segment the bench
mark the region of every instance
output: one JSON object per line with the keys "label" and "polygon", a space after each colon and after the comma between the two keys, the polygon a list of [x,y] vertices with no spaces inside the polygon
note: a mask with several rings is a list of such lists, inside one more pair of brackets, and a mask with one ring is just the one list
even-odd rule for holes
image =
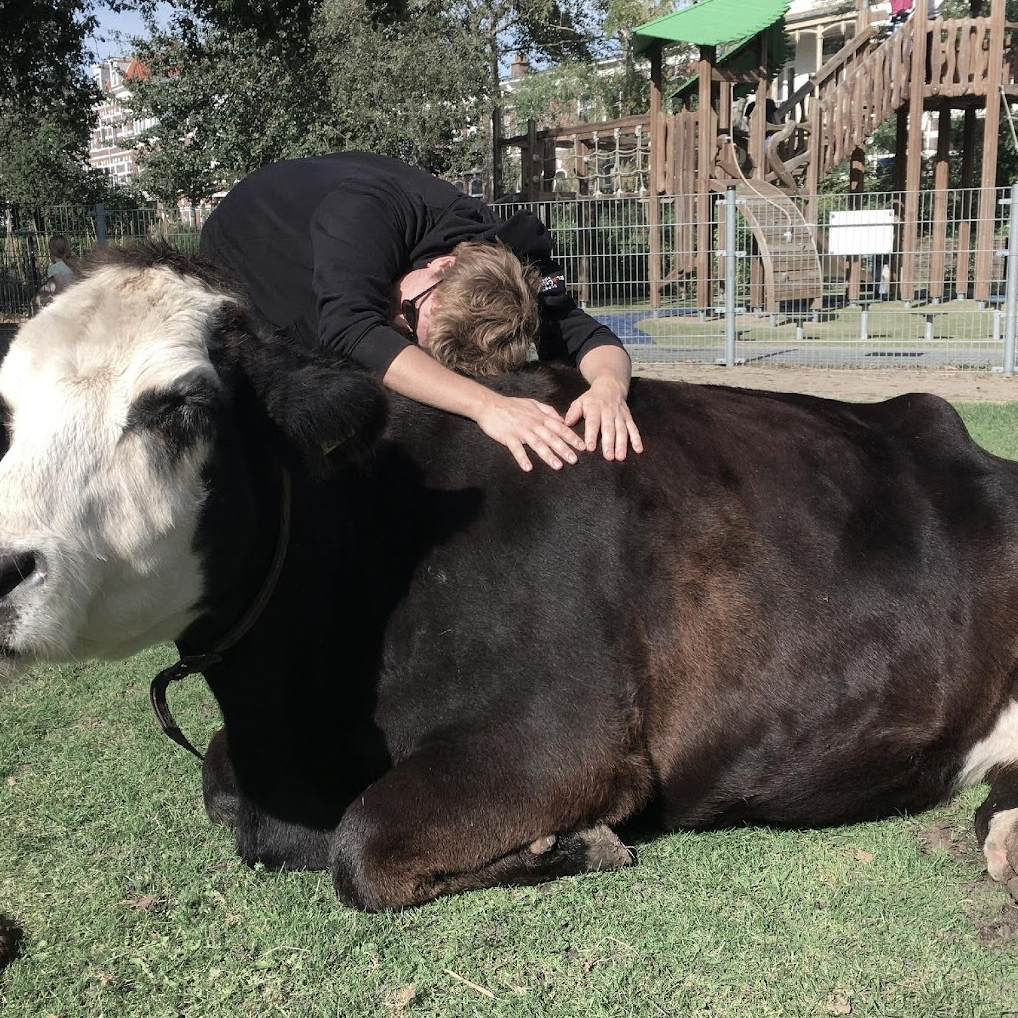
{"label": "bench", "polygon": [[868,319],[869,309],[872,304],[877,304],[886,302],[886,297],[882,296],[873,296],[871,297],[859,297],[851,301],[851,306],[858,306],[861,312],[860,325],[860,340],[867,343],[869,339],[868,326]]}
{"label": "bench", "polygon": [[934,338],[934,330],[935,320],[937,316],[948,313],[948,309],[937,305],[926,305],[928,306],[917,308],[909,308],[909,314],[920,315],[924,317],[924,340],[927,342],[932,342]]}

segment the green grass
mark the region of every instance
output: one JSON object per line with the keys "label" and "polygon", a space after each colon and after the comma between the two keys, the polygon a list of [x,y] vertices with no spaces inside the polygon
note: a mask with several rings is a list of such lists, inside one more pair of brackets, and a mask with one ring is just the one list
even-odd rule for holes
{"label": "green grass", "polygon": [[[403,914],[366,916],[338,906],[324,874],[273,874],[238,863],[229,831],[211,826],[203,815],[197,764],[160,734],[148,710],[148,679],[170,658],[169,648],[156,648],[125,663],[46,668],[0,692],[0,912],[16,917],[26,930],[21,956],[0,975],[0,1012],[4,1017],[123,1018],[283,1016],[696,1016],[743,1018],[837,1014],[958,1018],[1018,1016],[1018,932],[1018,912],[984,876],[970,821],[984,790],[974,789],[946,808],[922,815],[824,831],[780,832],[763,829],[665,836],[642,845],[639,866],[625,872],[568,879],[536,889],[500,889],[445,899]],[[973,433],[995,452],[1018,459],[1017,404],[960,407]],[[188,734],[200,742],[216,728],[215,705],[199,678],[171,690],[173,709]],[[948,848],[926,847],[934,829]]]}
{"label": "green grass", "polygon": [[[871,305],[867,320],[867,340],[861,341],[861,308],[855,306],[823,311],[816,323],[807,317],[801,324],[803,334],[802,341],[821,347],[832,345],[871,347],[879,349],[882,345],[903,343],[930,346],[924,338],[925,320],[923,306],[909,310],[897,301]],[[975,301],[960,300],[943,303],[935,316],[932,347],[987,349],[1000,348],[1001,339],[993,340],[993,312],[977,310]],[[723,340],[725,332],[724,318],[716,318],[701,323],[696,316],[667,316],[655,318],[649,306],[646,310],[647,317],[639,322],[639,328],[658,344],[666,346],[678,342]],[[795,318],[784,313],[773,316],[747,313],[735,316],[739,343],[790,343],[796,339],[797,326]]]}

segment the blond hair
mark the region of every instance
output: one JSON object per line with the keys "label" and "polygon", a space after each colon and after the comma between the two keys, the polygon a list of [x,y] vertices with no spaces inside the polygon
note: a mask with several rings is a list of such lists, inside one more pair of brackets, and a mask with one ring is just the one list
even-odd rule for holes
{"label": "blond hair", "polygon": [[442,276],[442,284],[435,296],[440,296],[431,313],[428,334],[428,352],[443,365],[469,375],[492,375],[518,367],[526,361],[530,346],[536,337],[540,323],[537,297],[541,278],[535,267],[523,265],[514,253],[500,241],[489,243],[466,241],[454,247],[455,260]]}

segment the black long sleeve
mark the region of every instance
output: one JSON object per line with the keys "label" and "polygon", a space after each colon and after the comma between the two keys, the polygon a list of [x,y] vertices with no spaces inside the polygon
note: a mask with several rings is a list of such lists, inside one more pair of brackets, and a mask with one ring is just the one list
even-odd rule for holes
{"label": "black long sleeve", "polygon": [[485,204],[458,191],[454,186],[399,161],[370,153],[352,152],[272,164],[245,177],[221,202],[202,230],[201,251],[224,266],[244,286],[257,310],[273,325],[308,347],[323,346],[342,352],[380,376],[409,342],[389,325],[393,284],[404,274],[446,254],[462,241],[502,239],[523,261],[537,264],[544,282],[540,297],[542,326],[537,348],[542,359],[574,362],[598,345],[622,345],[609,330],[578,308],[565,289],[561,269],[551,257],[551,239],[540,219],[528,212],[519,212],[504,223]]}

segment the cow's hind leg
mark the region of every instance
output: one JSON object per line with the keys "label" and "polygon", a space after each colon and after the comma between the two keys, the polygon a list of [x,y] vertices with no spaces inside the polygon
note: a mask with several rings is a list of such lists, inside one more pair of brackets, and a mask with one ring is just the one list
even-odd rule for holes
{"label": "cow's hind leg", "polygon": [[414,906],[443,895],[491,886],[535,884],[562,876],[626,866],[635,860],[607,825],[595,822],[600,809],[584,809],[576,782],[557,793],[540,786],[527,788],[526,775],[533,781],[533,771],[479,754],[471,759],[452,759],[440,749],[424,750],[392,770],[352,802],[333,836],[331,865],[336,891],[344,903],[372,912]]}
{"label": "cow's hind leg", "polygon": [[976,834],[983,850],[991,877],[1003,885],[1018,902],[1018,764],[1007,767],[999,767],[989,773],[990,795],[975,813]]}

